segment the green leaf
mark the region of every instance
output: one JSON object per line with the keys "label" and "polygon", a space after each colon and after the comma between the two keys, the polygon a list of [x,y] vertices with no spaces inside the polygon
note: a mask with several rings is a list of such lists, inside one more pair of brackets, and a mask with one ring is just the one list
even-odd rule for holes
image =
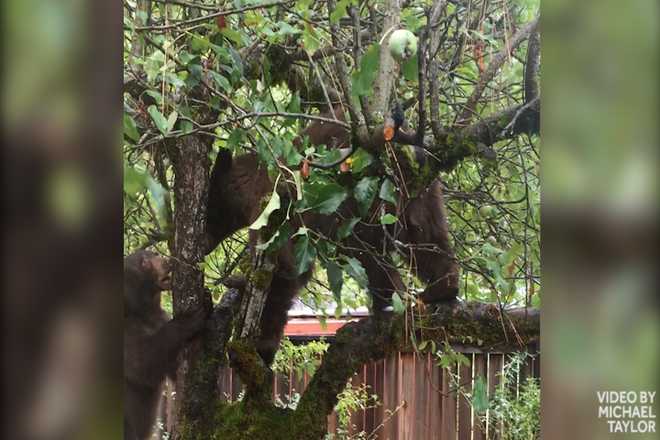
{"label": "green leaf", "polygon": [[355,198],[358,203],[358,209],[362,217],[365,217],[370,209],[378,189],[379,179],[378,177],[364,177],[359,181],[354,190],[354,194]]}
{"label": "green leaf", "polygon": [[128,114],[124,112],[123,119],[123,125],[124,133],[127,137],[136,142],[139,140],[139,133],[137,127],[133,118]]}
{"label": "green leaf", "polygon": [[124,192],[129,195],[134,195],[137,193],[142,191],[147,188],[148,173],[140,172],[134,168],[124,165],[124,166]]}
{"label": "green leaf", "polygon": [[305,232],[304,234],[300,234],[300,230],[294,235],[299,236],[295,239],[294,254],[296,262],[296,267],[297,275],[301,275],[306,272],[311,268],[313,262],[316,257],[316,250],[312,243],[310,243],[309,235]]}
{"label": "green leaf", "polygon": [[320,47],[320,43],[317,36],[316,32],[312,26],[309,23],[305,22],[304,27],[303,37],[302,37],[304,49],[310,54],[314,52]]}
{"label": "green leaf", "polygon": [[395,292],[392,296],[392,304],[394,311],[394,313],[399,314],[403,314],[405,310],[405,306],[403,302],[398,293]]}
{"label": "green leaf", "polygon": [[472,395],[472,406],[475,412],[479,414],[485,413],[489,406],[487,391],[487,385],[484,376],[480,375],[475,378]]}
{"label": "green leaf", "polygon": [[350,0],[340,0],[336,5],[335,10],[331,13],[330,18],[330,22],[334,24],[338,23],[341,18],[347,15],[346,11]]}
{"label": "green leaf", "polygon": [[178,119],[178,114],[176,111],[172,111],[168,117],[167,122],[167,131],[168,133],[172,131]]}
{"label": "green leaf", "polygon": [[193,34],[191,39],[190,42],[190,48],[195,52],[202,52],[208,49],[210,43],[208,39],[195,34]]}
{"label": "green leaf", "polygon": [[321,164],[329,164],[333,163],[337,161],[341,158],[342,154],[339,149],[330,149],[321,153],[318,162]]}
{"label": "green leaf", "polygon": [[192,132],[193,128],[193,124],[190,121],[182,120],[180,124],[181,131],[184,133],[188,133]]}
{"label": "green leaf", "polygon": [[360,64],[360,69],[352,73],[352,93],[357,96],[365,96],[370,94],[373,88],[373,84],[376,78],[380,62],[380,45],[374,42],[366,51],[362,57]]}
{"label": "green leaf", "polygon": [[387,177],[383,182],[380,189],[379,194],[380,199],[381,199],[395,205],[397,204],[397,197],[396,193],[397,189]]}
{"label": "green leaf", "polygon": [[[292,95],[292,96],[290,101],[287,106],[286,111],[288,112],[295,113],[299,113],[301,110],[301,100],[300,96],[298,92],[297,92]],[[291,120],[294,121],[293,117]]]}
{"label": "green leaf", "polygon": [[351,235],[352,231],[354,227],[361,219],[359,217],[355,217],[348,220],[341,225],[338,229],[337,234],[337,239],[341,240]]}
{"label": "green leaf", "polygon": [[335,183],[313,182],[306,186],[305,190],[307,202],[307,206],[317,211],[322,214],[330,214],[335,212],[347,197],[347,190],[342,186]]}
{"label": "green leaf", "polygon": [[221,30],[221,34],[227,38],[235,43],[239,47],[243,46],[243,39],[241,33],[234,30],[228,27],[226,27]]}
{"label": "green leaf", "polygon": [[231,92],[232,88],[232,87],[228,79],[218,73],[214,71],[210,70],[209,73],[212,78],[216,84],[217,83],[225,92]]}
{"label": "green leaf", "polygon": [[345,258],[346,263],[343,266],[344,270],[356,281],[361,288],[365,289],[368,285],[368,278],[365,270],[361,264],[357,259],[351,257],[349,258]]}
{"label": "green leaf", "polygon": [[341,302],[341,295],[343,284],[343,272],[341,267],[333,261],[329,261],[326,265],[326,270],[328,281],[336,303],[339,305]]}
{"label": "green leaf", "polygon": [[399,219],[397,217],[393,215],[388,213],[388,214],[383,215],[380,220],[380,223],[384,225],[388,225],[396,223]]}
{"label": "green leaf", "polygon": [[271,147],[276,156],[278,156],[283,159],[287,166],[291,167],[298,166],[301,162],[303,160],[303,156],[296,150],[295,146],[292,142],[285,140],[281,138],[276,137],[271,140]]}
{"label": "green leaf", "polygon": [[[357,148],[359,149],[351,156],[351,173],[355,174],[359,173],[373,163],[373,156],[365,150],[361,148]],[[332,151],[337,151],[336,149]]]}
{"label": "green leaf", "polygon": [[242,144],[245,135],[245,131],[242,129],[237,128],[232,131],[227,141],[227,146],[230,148],[234,149]]}
{"label": "green leaf", "polygon": [[169,122],[157,108],[154,104],[148,107],[148,112],[159,130],[163,135],[167,135],[169,131],[168,126],[169,128]]}
{"label": "green leaf", "polygon": [[257,245],[256,248],[263,251],[273,252],[278,250],[291,238],[292,232],[289,222],[284,222],[280,227],[267,242]]}
{"label": "green leaf", "polygon": [[414,56],[404,62],[401,67],[404,78],[408,81],[417,81],[419,73],[418,66],[418,57],[416,53]]}
{"label": "green leaf", "polygon": [[264,210],[253,224],[249,226],[249,229],[254,230],[258,230],[267,225],[269,217],[272,213],[280,208],[281,204],[280,197],[276,190],[279,179],[279,175],[275,183],[273,192],[269,201]]}

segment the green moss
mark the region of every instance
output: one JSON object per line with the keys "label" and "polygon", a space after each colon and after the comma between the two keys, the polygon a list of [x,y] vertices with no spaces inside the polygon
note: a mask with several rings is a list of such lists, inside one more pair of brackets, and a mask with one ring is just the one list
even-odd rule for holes
{"label": "green moss", "polygon": [[425,160],[420,164],[418,154],[419,152],[417,147],[409,145],[401,145],[398,150],[400,154],[396,155],[399,163],[394,166],[389,164],[391,168],[396,169],[400,167],[404,169],[407,177],[406,185],[408,192],[412,197],[416,196],[430,184],[435,178],[438,170],[434,168],[435,161]]}
{"label": "green moss", "polygon": [[246,340],[240,339],[229,342],[228,348],[231,353],[232,361],[237,367],[241,375],[246,375],[245,382],[247,378],[251,382],[260,384],[264,382],[263,371],[257,367],[260,365],[260,358],[252,343]]}
{"label": "green moss", "polygon": [[268,268],[256,270],[251,273],[250,280],[251,285],[255,288],[261,291],[266,290],[270,286],[273,275],[272,269]]}
{"label": "green moss", "polygon": [[238,268],[240,271],[245,277],[247,279],[252,270],[252,263],[251,256],[249,252],[246,252],[244,256],[240,259],[238,264]]}
{"label": "green moss", "polygon": [[292,434],[294,432],[292,411],[272,406],[272,405],[255,410],[245,402],[238,402],[230,403],[217,401],[212,418],[206,429],[183,423],[182,440],[278,440],[293,439]]}
{"label": "green moss", "polygon": [[218,412],[217,428],[212,438],[220,440],[266,440],[291,439],[294,429],[290,410],[279,408],[273,406],[261,408],[257,411],[251,410],[243,401],[230,405],[224,405]]}

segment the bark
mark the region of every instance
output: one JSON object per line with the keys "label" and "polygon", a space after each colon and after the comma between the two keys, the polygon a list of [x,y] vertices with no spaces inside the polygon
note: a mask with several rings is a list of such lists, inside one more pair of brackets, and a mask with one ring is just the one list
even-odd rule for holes
{"label": "bark", "polygon": [[[208,140],[198,136],[188,136],[180,139],[174,145],[170,145],[170,153],[175,171],[174,191],[176,207],[174,218],[174,227],[175,231],[173,259],[175,263],[173,271],[173,307],[175,316],[200,307],[210,307],[211,300],[204,288],[204,274],[199,265],[203,262],[206,219],[205,207],[208,195],[209,173],[208,153],[211,144]],[[189,371],[195,367],[195,363],[199,361],[201,342],[197,340],[181,354],[182,361],[177,373],[177,402],[182,405],[177,411],[177,420],[188,419],[188,407],[194,396],[189,390]],[[182,432],[177,432],[174,438],[180,438]],[[183,425],[177,422],[177,428]]]}
{"label": "bark", "polygon": [[384,7],[383,34],[381,38],[382,40],[380,47],[380,61],[378,74],[374,86],[374,93],[371,108],[383,115],[387,113],[391,95],[398,72],[398,65],[391,55],[389,51],[388,39],[390,34],[400,26],[400,0],[386,0]]}
{"label": "bark", "polygon": [[252,407],[262,407],[271,402],[272,372],[258,354],[256,344],[261,334],[260,324],[275,267],[272,255],[256,250],[252,255],[251,267],[248,273],[245,291],[240,307],[235,328],[236,339],[230,344],[229,353],[232,367],[236,369],[243,383],[246,387],[245,402]]}
{"label": "bark", "polygon": [[441,42],[440,37],[439,20],[446,6],[446,1],[442,0],[437,0],[429,15],[428,27],[428,31],[429,56],[430,60],[429,69],[430,112],[432,132],[436,138],[440,136],[441,131],[440,116],[440,92],[439,88],[440,72],[440,62],[437,56],[437,52]]}
{"label": "bark", "polygon": [[539,25],[530,36],[528,41],[527,56],[525,68],[525,76],[524,80],[525,88],[525,101],[529,102],[535,99],[539,96],[539,83],[538,78],[540,67],[540,38]]}
{"label": "bark", "polygon": [[[151,14],[151,0],[137,0],[135,12],[135,20],[134,20],[136,27],[148,25],[148,20]],[[142,58],[144,53],[144,39],[137,31],[133,36],[131,51],[132,56],[137,59]],[[140,64],[135,64],[136,68],[140,68]]]}

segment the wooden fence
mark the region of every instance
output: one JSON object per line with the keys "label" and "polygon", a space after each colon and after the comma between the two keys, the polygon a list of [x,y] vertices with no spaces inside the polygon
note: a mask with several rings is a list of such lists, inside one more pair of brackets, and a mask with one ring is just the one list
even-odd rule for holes
{"label": "wooden fence", "polygon": [[[450,377],[429,355],[419,357],[414,353],[399,353],[382,360],[367,364],[352,378],[352,385],[356,387],[363,383],[369,386],[368,394],[376,394],[381,405],[352,414],[350,433],[365,431],[372,439],[387,440],[489,440],[497,437],[487,414],[486,426],[476,417],[464,396],[458,395],[452,387]],[[487,381],[488,392],[490,396],[500,383],[500,375],[510,354],[503,353],[467,352],[463,353],[468,359],[470,364],[453,371],[458,374],[460,385],[469,392],[472,388],[475,378],[481,376]],[[273,395],[286,403],[297,393],[302,393],[310,380],[307,374],[299,378],[294,372],[287,377],[280,375],[274,378]],[[221,373],[218,386],[221,394],[226,399],[237,400],[242,388],[240,380],[232,368],[225,368]],[[519,372],[516,388],[529,376],[540,377],[540,358],[536,356],[528,359]],[[333,413],[328,420],[329,432],[335,432],[337,427],[337,416]]]}

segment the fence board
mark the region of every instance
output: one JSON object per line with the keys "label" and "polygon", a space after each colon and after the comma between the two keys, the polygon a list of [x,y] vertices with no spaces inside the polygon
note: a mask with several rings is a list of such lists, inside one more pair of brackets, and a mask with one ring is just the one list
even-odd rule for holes
{"label": "fence board", "polygon": [[[464,395],[460,394],[457,396],[458,400],[458,440],[471,440],[472,436],[472,411],[471,404]],[[472,373],[473,365],[473,356],[469,354],[465,356],[469,359],[469,365],[461,365],[459,368],[459,383],[466,393],[471,393],[473,377]]]}
{"label": "fence board", "polygon": [[380,425],[386,417],[385,410],[384,396],[385,360],[380,360],[374,363],[374,386],[373,393],[379,396],[380,405],[374,409],[374,427],[368,432],[374,432],[374,435],[378,438],[382,438],[384,431]]}
{"label": "fence board", "polygon": [[412,398],[414,410],[413,415],[413,423],[412,438],[423,440],[428,438],[429,424],[429,419],[427,413],[428,401],[426,392],[430,385],[426,373],[427,356],[414,354],[414,361],[413,380],[414,394]]}
{"label": "fence board", "polygon": [[[487,379],[487,355],[483,354],[476,354],[474,364],[474,381],[478,377],[482,377],[485,383]],[[473,440],[486,440],[486,427],[484,422],[482,422],[481,418],[478,414],[474,414],[473,431]]]}
{"label": "fence board", "polygon": [[[442,423],[441,440],[456,440],[457,436],[456,425],[456,413],[457,403],[454,390],[452,386],[450,373],[445,369],[443,372],[443,386],[442,391],[443,395],[442,404]],[[451,372],[455,374],[457,370],[455,366],[451,368]]]}
{"label": "fence board", "polygon": [[[488,372],[488,393],[489,399],[491,399],[495,391],[500,385],[502,371],[504,358],[504,354],[491,354],[488,355],[489,359]],[[488,439],[498,439],[497,431],[501,431],[501,426],[495,426],[495,423],[491,419],[489,413],[488,418],[487,432],[488,430]]]}

